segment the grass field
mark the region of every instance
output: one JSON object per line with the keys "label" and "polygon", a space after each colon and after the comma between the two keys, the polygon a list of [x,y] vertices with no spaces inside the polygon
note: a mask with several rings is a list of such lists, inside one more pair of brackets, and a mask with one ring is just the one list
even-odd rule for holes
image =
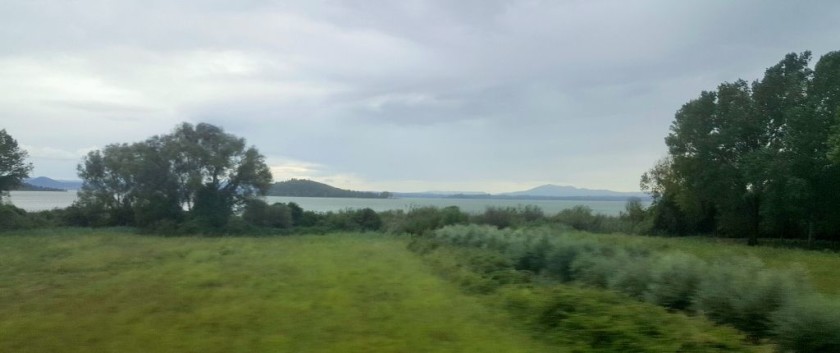
{"label": "grass field", "polygon": [[730,239],[718,239],[707,237],[677,237],[671,238],[614,234],[610,235],[586,233],[581,232],[576,235],[583,237],[593,237],[602,241],[613,243],[634,243],[662,250],[680,250],[708,260],[719,258],[753,256],[760,259],[766,264],[771,267],[784,269],[799,266],[806,269],[815,288],[821,292],[840,297],[840,278],[837,273],[840,268],[840,253],[825,251],[780,248],[763,246],[752,247],[735,243]]}
{"label": "grass field", "polygon": [[0,352],[458,352],[555,352],[562,349],[545,346],[511,323],[505,312],[485,305],[436,276],[421,260],[405,249],[404,241],[369,235],[341,235],[274,238],[158,238],[111,231],[91,232],[65,231],[66,235],[35,234],[0,237]]}
{"label": "grass field", "polygon": [[[0,352],[549,352],[608,352],[629,350],[643,352],[767,352],[771,347],[746,345],[732,328],[715,326],[703,318],[676,313],[616,293],[565,286],[519,285],[519,275],[498,270],[498,259],[483,250],[442,249],[424,256],[406,249],[408,240],[379,234],[340,234],[317,236],[210,238],[140,236],[129,229],[87,230],[64,228],[55,230],[38,230],[0,236]],[[595,237],[604,242],[637,243],[649,249],[680,250],[706,258],[753,255],[776,267],[806,266],[818,288],[827,293],[840,293],[840,285],[831,274],[840,264],[840,255],[830,253],[718,244],[707,238],[662,238],[576,233],[572,236]]]}

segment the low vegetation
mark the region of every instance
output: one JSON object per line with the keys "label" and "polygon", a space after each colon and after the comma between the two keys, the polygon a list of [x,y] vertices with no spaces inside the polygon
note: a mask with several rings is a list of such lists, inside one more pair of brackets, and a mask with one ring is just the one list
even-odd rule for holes
{"label": "low vegetation", "polygon": [[460,286],[465,292],[481,296],[487,302],[506,309],[518,324],[526,326],[535,338],[566,348],[573,352],[698,352],[772,352],[772,346],[749,343],[743,334],[731,328],[716,326],[704,318],[669,312],[663,308],[608,291],[548,282],[532,273],[516,270],[510,258],[492,250],[472,247],[450,246],[425,238],[416,238],[410,245],[410,249],[421,255],[439,274]]}
{"label": "low vegetation", "polygon": [[530,337],[522,327],[515,326],[504,311],[485,305],[434,275],[419,259],[406,250],[405,242],[379,235],[337,234],[321,237],[243,238],[148,237],[111,229],[91,231],[66,229],[59,232],[33,231],[0,237],[0,352],[362,352],[549,352],[566,351]]}
{"label": "low vegetation", "polygon": [[[425,242],[424,247],[451,246],[486,250],[496,255],[496,270],[523,271],[550,281],[582,285],[589,288],[608,289],[642,301],[691,314],[701,314],[713,321],[738,328],[754,340],[772,339],[784,348],[802,352],[830,352],[840,347],[840,311],[837,299],[827,297],[811,289],[804,269],[787,270],[768,268],[759,259],[741,257],[706,260],[681,251],[663,251],[637,243],[610,243],[587,237],[571,236],[545,228],[539,229],[501,230],[491,227],[469,225],[447,227],[427,234],[418,241]],[[805,336],[811,346],[804,346]],[[497,274],[501,278],[511,277]],[[822,309],[814,310],[818,304]]]}
{"label": "low vegetation", "polygon": [[[751,342],[772,341],[784,350],[803,353],[831,351],[840,341],[838,294],[840,287],[834,276],[840,257],[837,253],[738,245],[728,239],[643,237],[623,234],[594,234],[577,229],[604,230],[607,225],[626,227],[634,224],[632,203],[621,217],[604,217],[581,207],[550,216],[533,207],[491,208],[479,215],[468,215],[455,207],[425,208],[377,213],[369,209],[319,213],[304,210],[294,203],[269,205],[253,198],[219,230],[209,232],[189,222],[171,225],[172,229],[160,228],[155,232],[172,238],[133,236],[135,228],[125,228],[122,234],[91,236],[106,246],[109,238],[157,247],[155,241],[162,241],[165,248],[230,242],[232,250],[254,246],[291,239],[270,237],[252,238],[256,235],[326,234],[344,231],[370,232],[359,239],[401,243],[375,234],[413,234],[412,249],[426,258],[444,276],[454,280],[466,293],[487,296],[491,307],[505,307],[527,331],[545,339],[543,343],[560,344],[579,352],[636,351],[680,351],[713,352],[710,347],[751,350],[765,348],[743,346],[739,334],[710,326],[707,320],[739,329]],[[28,213],[9,205],[0,205],[0,227],[34,228],[21,237],[21,231],[3,233],[5,265],[22,259],[14,242],[24,240],[31,247],[49,252],[51,241],[60,247],[86,237],[43,236],[53,231],[42,227],[71,221],[75,215],[72,209]],[[31,254],[28,265],[54,267],[69,258],[81,259],[94,249],[70,246],[57,253]],[[137,258],[138,272],[145,266],[157,266],[154,259],[170,251],[154,250],[149,264],[145,255],[117,251],[117,264],[98,266],[97,274],[118,274],[127,269],[122,262]],[[573,318],[549,325],[539,319],[555,308],[587,308],[583,311],[563,314]],[[203,238],[176,236],[180,234],[237,235],[243,238]],[[647,323],[652,313],[663,313],[652,329]],[[338,241],[347,237],[331,236],[314,238]],[[72,228],[54,228],[57,232],[72,233]],[[59,265],[59,273],[76,272]],[[354,259],[344,258],[345,263],[355,264]],[[605,327],[610,321],[618,326]]]}

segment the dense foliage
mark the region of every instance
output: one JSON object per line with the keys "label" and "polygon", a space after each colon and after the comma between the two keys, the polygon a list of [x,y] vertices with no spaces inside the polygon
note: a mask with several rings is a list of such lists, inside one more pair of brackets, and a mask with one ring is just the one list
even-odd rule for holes
{"label": "dense foliage", "polygon": [[[531,271],[517,270],[515,259],[491,247],[460,246],[442,241],[434,236],[415,237],[408,247],[423,258],[444,277],[457,284],[467,292],[481,295],[496,304],[506,308],[519,323],[529,329],[535,337],[565,348],[573,352],[770,352],[769,347],[752,345],[746,342],[743,335],[728,327],[716,326],[702,317],[687,315],[633,299],[618,293],[548,281]],[[449,229],[455,230],[469,228],[488,230],[492,228],[457,226]]]}
{"label": "dense foliage", "polygon": [[[840,302],[818,295],[810,286],[804,273],[798,270],[776,270],[765,267],[759,260],[751,258],[719,258],[713,261],[706,261],[682,252],[659,250],[637,245],[607,244],[588,237],[580,237],[548,229],[501,229],[473,225],[445,227],[418,239],[413,248],[420,252],[445,246],[487,250],[495,260],[482,262],[492,278],[505,282],[517,279],[517,270],[550,280],[615,291],[669,309],[701,314],[716,322],[736,327],[755,339],[772,338],[784,347],[802,353],[835,351],[840,345]],[[473,284],[474,288],[487,288],[487,281]]]}
{"label": "dense foliage", "polygon": [[263,156],[253,147],[246,148],[245,140],[226,133],[219,127],[202,123],[195,126],[185,123],[176,128],[171,134],[152,137],[142,142],[130,144],[113,144],[89,153],[77,169],[84,183],[72,211],[81,217],[75,221],[89,225],[131,225],[143,227],[154,227],[188,220],[203,228],[220,228],[226,225],[236,208],[243,206],[250,198],[265,194],[272,178]]}
{"label": "dense foliage", "polygon": [[20,149],[16,140],[7,133],[5,129],[0,130],[0,199],[7,192],[21,185],[23,180],[28,177],[29,173],[32,169],[32,164],[25,161],[29,154],[24,150]]}
{"label": "dense foliage", "polygon": [[651,213],[654,230],[662,233],[677,234],[714,232],[734,236],[747,235],[750,243],[755,244],[760,236],[840,240],[840,200],[836,196],[840,191],[840,115],[840,52],[832,52],[823,56],[812,70],[809,66],[811,52],[793,53],[765,71],[764,77],[749,84],[742,80],[721,84],[716,91],[705,91],[697,98],[685,104],[676,114],[666,141],[669,155],[642,177],[642,187],[652,193],[654,201]]}

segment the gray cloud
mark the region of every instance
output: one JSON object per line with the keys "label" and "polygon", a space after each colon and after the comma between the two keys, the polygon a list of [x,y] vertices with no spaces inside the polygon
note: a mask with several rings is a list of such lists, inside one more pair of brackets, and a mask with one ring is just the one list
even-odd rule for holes
{"label": "gray cloud", "polygon": [[0,2],[0,125],[36,153],[36,173],[65,178],[75,175],[73,157],[93,146],[132,141],[168,131],[181,121],[215,123],[255,144],[273,162],[276,177],[310,177],[354,188],[415,190],[447,188],[498,191],[550,182],[635,191],[640,174],[665,152],[663,140],[676,108],[722,81],[759,78],[764,69],[792,51],[813,50],[816,56],[839,49],[840,4],[831,1],[799,2],[765,1],[714,2],[702,1],[429,1],[118,1],[9,1]]}

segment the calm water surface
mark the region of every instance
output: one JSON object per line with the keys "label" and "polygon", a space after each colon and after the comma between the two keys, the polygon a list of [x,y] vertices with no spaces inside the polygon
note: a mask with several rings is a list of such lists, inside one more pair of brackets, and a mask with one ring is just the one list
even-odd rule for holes
{"label": "calm water surface", "polygon": [[[267,196],[265,200],[269,203],[280,202],[294,202],[300,205],[303,209],[319,212],[336,211],[347,209],[370,208],[378,212],[390,210],[409,210],[413,208],[428,206],[444,207],[449,206],[456,206],[465,212],[474,213],[483,212],[487,206],[504,207],[516,207],[528,205],[534,205],[540,207],[545,213],[550,215],[577,205],[585,205],[591,208],[594,212],[609,215],[617,215],[624,209],[625,201],[530,200],[455,199],[441,198],[406,198],[382,199],[328,198],[290,197]],[[70,206],[77,197],[76,192],[12,191],[10,195],[11,204],[29,211],[39,211]],[[649,202],[644,201],[643,205],[647,206]]]}
{"label": "calm water surface", "polygon": [[36,211],[49,210],[55,208],[64,208],[69,206],[77,199],[77,195],[76,191],[57,191],[53,192],[41,191],[10,191],[10,200],[12,204],[27,211]]}

